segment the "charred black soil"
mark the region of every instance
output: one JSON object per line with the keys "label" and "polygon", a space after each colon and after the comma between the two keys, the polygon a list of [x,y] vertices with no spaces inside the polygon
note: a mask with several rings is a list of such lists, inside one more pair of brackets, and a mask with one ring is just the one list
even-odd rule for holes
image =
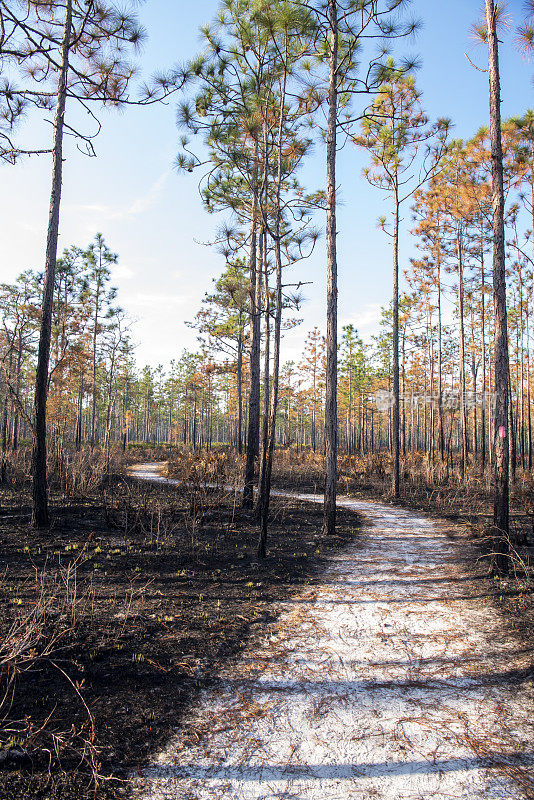
{"label": "charred black soil", "polygon": [[[108,798],[127,794],[127,775],[170,738],[200,689],[216,677],[222,664],[234,657],[277,616],[277,603],[318,578],[327,554],[354,538],[359,520],[353,512],[339,511],[338,535],[327,540],[321,537],[322,508],[292,500],[273,499],[268,559],[258,564],[255,558],[257,531],[252,515],[241,510],[233,495],[210,492],[201,504],[189,493],[172,487],[144,485],[132,480],[115,480],[104,495],[69,503],[56,501],[52,528],[44,534],[30,529],[28,498],[25,494],[4,495],[0,518],[1,588],[0,594],[2,641],[27,647],[27,659],[3,651],[4,685],[12,679],[1,713],[0,797],[4,800]],[[101,775],[95,790],[94,774]]]}

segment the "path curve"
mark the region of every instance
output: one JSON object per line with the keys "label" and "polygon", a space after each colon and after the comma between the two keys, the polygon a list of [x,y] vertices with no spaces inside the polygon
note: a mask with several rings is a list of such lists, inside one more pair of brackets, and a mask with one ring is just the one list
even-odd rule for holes
{"label": "path curve", "polygon": [[[249,650],[223,672],[216,686],[203,691],[187,722],[201,734],[197,744],[186,741],[180,731],[137,778],[134,793],[136,800],[353,800],[515,800],[534,796],[533,720],[534,694],[532,682],[523,678],[532,654],[504,630],[477,563],[475,550],[464,538],[450,538],[441,524],[405,510],[378,503],[339,498],[339,505],[366,515],[357,540],[333,556],[321,582],[281,605],[281,614],[259,646]],[[146,464],[131,469],[131,477],[172,483],[159,473],[160,464]],[[323,502],[320,495],[290,494],[311,502]]]}

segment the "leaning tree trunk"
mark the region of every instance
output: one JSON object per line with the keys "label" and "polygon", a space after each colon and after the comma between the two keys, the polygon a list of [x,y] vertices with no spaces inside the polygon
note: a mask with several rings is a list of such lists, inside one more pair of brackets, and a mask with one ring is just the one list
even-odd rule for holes
{"label": "leaning tree trunk", "polygon": [[61,64],[58,83],[57,102],[54,123],[52,159],[52,179],[43,292],[42,309],[35,384],[35,439],[32,460],[33,494],[32,522],[37,528],[46,527],[49,523],[46,459],[46,414],[54,284],[55,280],[62,180],[62,161],[64,118],[66,105],[70,42],[72,22],[72,0],[67,0],[61,50]]}
{"label": "leaning tree trunk", "polygon": [[336,0],[328,0],[328,13],[331,31],[330,44],[328,102],[326,214],[327,297],[326,379],[325,402],[325,447],[326,463],[323,531],[326,535],[335,533],[336,515],[337,449],[337,265],[336,242],[336,154],[337,132],[337,72],[338,50],[338,12]]}
{"label": "leaning tree trunk", "polygon": [[507,573],[509,565],[509,463],[508,429],[509,375],[506,295],[504,214],[503,161],[501,135],[500,86],[497,33],[496,28],[496,9],[494,0],[485,0],[489,58],[490,120],[492,175],[493,238],[493,275],[495,330],[495,380],[494,447],[495,452],[494,493],[494,569]]}

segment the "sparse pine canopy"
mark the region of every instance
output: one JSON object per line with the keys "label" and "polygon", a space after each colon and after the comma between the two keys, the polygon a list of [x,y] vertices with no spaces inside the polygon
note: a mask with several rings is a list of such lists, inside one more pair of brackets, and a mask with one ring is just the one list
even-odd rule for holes
{"label": "sparse pine canopy", "polygon": [[2,31],[0,38],[0,53],[2,64],[0,74],[0,158],[13,163],[20,155],[50,152],[52,147],[47,142],[17,143],[21,121],[33,109],[45,113],[53,111],[56,103],[58,78],[61,68],[65,15],[69,10],[68,63],[66,78],[67,105],[78,105],[89,119],[89,125],[81,127],[78,123],[67,124],[67,134],[75,137],[79,147],[88,155],[94,155],[94,140],[101,128],[97,117],[99,106],[106,105],[118,107],[126,103],[149,103],[162,99],[183,83],[183,74],[177,69],[154,76],[153,81],[136,86],[132,93],[132,83],[138,72],[136,60],[146,36],[133,10],[135,3],[120,4],[98,0],[0,0]]}

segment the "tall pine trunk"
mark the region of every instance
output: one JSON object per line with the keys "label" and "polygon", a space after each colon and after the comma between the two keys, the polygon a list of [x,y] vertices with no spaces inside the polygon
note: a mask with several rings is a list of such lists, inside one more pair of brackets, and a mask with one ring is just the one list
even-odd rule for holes
{"label": "tall pine trunk", "polygon": [[61,50],[61,64],[58,81],[57,102],[53,130],[52,179],[44,279],[41,322],[36,371],[35,396],[35,439],[32,460],[33,494],[32,521],[37,528],[48,527],[49,521],[46,457],[46,414],[54,286],[57,255],[62,179],[64,118],[66,105],[70,42],[72,22],[72,0],[66,0],[66,7]]}
{"label": "tall pine trunk", "polygon": [[338,10],[336,0],[328,0],[328,13],[330,25],[330,42],[328,104],[326,206],[327,303],[326,374],[325,409],[325,448],[326,462],[323,533],[328,534],[335,533],[336,517],[337,446],[337,265],[336,242],[336,156],[337,130],[337,77],[338,55]]}
{"label": "tall pine trunk", "polygon": [[500,87],[498,43],[496,28],[496,10],[494,0],[485,0],[489,58],[490,125],[492,172],[493,244],[493,276],[495,331],[494,376],[495,405],[494,420],[494,526],[495,530],[494,545],[494,567],[501,572],[507,572],[509,566],[508,547],[509,523],[509,459],[508,432],[509,373],[506,292],[503,171],[503,161],[501,136]]}

